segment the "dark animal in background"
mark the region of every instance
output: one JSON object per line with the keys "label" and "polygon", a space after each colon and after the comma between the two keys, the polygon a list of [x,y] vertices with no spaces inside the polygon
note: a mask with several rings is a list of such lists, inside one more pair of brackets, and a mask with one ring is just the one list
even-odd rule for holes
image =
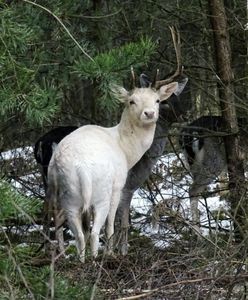
{"label": "dark animal in background", "polygon": [[[185,155],[193,181],[189,189],[190,202],[192,218],[196,230],[199,230],[200,218],[198,207],[198,203],[200,195],[206,188],[215,179],[223,172],[227,170],[226,157],[223,135],[228,134],[224,131],[226,127],[222,116],[203,116],[184,127],[181,132],[180,137],[180,143],[184,151]],[[246,130],[247,126],[247,121],[243,118],[239,118],[238,120],[240,140],[240,154],[244,159],[248,143],[248,135]]]}
{"label": "dark animal in background", "polygon": [[47,189],[47,178],[48,166],[53,153],[53,151],[57,144],[66,136],[78,128],[77,126],[62,126],[55,128],[46,133],[37,140],[35,144],[34,151],[34,155],[37,162],[41,167],[41,171],[45,190]]}

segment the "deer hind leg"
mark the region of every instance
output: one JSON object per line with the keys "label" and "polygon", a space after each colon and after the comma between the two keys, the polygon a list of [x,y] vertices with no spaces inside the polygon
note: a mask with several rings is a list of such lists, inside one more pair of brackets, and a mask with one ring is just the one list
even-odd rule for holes
{"label": "deer hind leg", "polygon": [[84,263],[85,261],[85,251],[86,243],[84,234],[82,228],[82,218],[81,211],[79,210],[77,211],[69,211],[71,212],[67,215],[67,219],[69,227],[73,233],[75,237],[77,250],[80,261]]}
{"label": "deer hind leg", "polygon": [[103,201],[101,202],[105,204],[103,205],[99,205],[96,207],[94,207],[94,217],[92,229],[90,238],[91,247],[91,251],[93,258],[96,258],[98,253],[99,243],[99,237],[100,231],[104,224],[106,220],[107,216],[109,212],[109,204],[108,199],[107,201]]}
{"label": "deer hind leg", "polygon": [[200,224],[200,216],[198,206],[199,196],[199,192],[201,192],[201,190],[193,184],[190,188],[189,193],[190,201],[190,205],[192,220],[194,224]]}
{"label": "deer hind leg", "polygon": [[199,232],[200,232],[200,212],[198,206],[200,196],[201,198],[201,193],[204,192],[209,184],[216,178],[216,175],[206,171],[202,170],[194,174],[193,182],[189,190],[190,204],[192,220],[194,229]]}

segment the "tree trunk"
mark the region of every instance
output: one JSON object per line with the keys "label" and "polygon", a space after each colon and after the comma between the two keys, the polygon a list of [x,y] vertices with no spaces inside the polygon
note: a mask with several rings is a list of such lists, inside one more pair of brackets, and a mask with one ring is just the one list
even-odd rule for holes
{"label": "tree trunk", "polygon": [[234,86],[233,82],[234,78],[231,66],[231,51],[224,4],[222,0],[209,0],[210,19],[212,27],[214,38],[216,64],[218,79],[218,89],[222,114],[226,124],[226,128],[228,135],[224,138],[227,160],[229,179],[229,197],[231,208],[231,213],[233,218],[234,224],[235,238],[237,242],[243,239],[247,231],[247,208],[245,190],[245,179],[244,175],[243,162],[240,154],[237,118],[236,113],[234,97]]}

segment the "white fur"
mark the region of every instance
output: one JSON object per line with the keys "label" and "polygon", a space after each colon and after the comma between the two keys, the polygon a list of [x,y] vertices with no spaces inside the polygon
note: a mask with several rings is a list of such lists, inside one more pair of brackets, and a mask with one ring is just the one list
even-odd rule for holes
{"label": "white fur", "polygon": [[[58,217],[60,211],[64,215],[75,237],[78,253],[81,261],[85,261],[85,250],[86,240],[89,233],[87,229],[82,228],[82,216],[89,214],[92,207],[94,218],[91,233],[91,250],[93,257],[97,256],[100,231],[106,220],[106,235],[108,243],[108,253],[112,252],[112,238],[114,231],[114,220],[122,189],[125,183],[128,171],[142,156],[149,148],[153,140],[159,109],[158,99],[165,100],[177,89],[177,83],[172,83],[161,87],[157,92],[150,88],[139,88],[130,93],[123,88],[116,88],[116,93],[121,101],[125,102],[126,106],[122,114],[120,123],[114,127],[108,128],[92,125],[84,126],[74,131],[63,139],[56,148],[49,165],[48,176],[48,201],[53,204],[55,211],[55,220],[57,230],[64,220]],[[63,244],[59,248],[63,250]]]}

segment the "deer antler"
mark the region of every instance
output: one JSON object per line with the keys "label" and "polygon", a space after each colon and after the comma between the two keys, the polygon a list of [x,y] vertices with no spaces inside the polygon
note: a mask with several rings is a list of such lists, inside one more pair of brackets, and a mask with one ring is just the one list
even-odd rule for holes
{"label": "deer antler", "polygon": [[157,89],[163,85],[167,84],[173,81],[177,76],[182,74],[183,72],[183,67],[181,61],[181,45],[180,32],[176,29],[173,27],[169,27],[171,32],[173,43],[176,55],[177,64],[177,68],[174,74],[168,78],[164,80],[158,81],[155,82],[155,88]]}
{"label": "deer antler", "polygon": [[136,80],[134,70],[132,66],[131,67],[131,72],[132,80],[133,88],[137,87],[136,86]]}

